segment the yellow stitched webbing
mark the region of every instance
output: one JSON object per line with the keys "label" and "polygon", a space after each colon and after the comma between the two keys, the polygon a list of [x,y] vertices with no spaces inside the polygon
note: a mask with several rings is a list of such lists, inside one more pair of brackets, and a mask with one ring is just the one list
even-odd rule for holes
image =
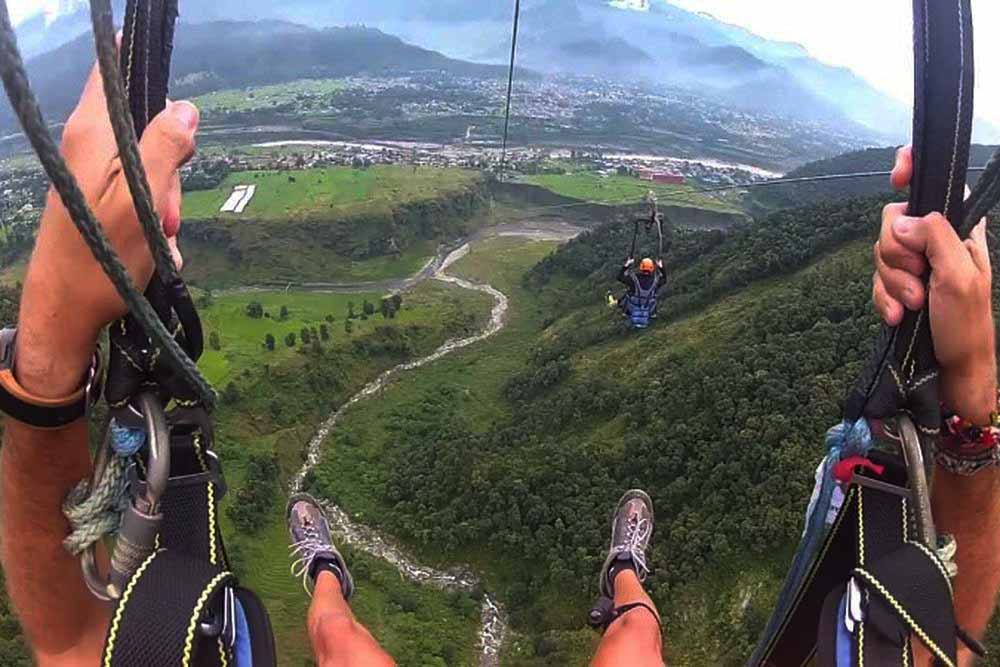
{"label": "yellow stitched webbing", "polygon": [[955,667],[954,663],[916,622],[880,581],[863,568],[854,569],[854,574],[861,577],[879,591],[911,629],[932,652],[948,667]]}
{"label": "yellow stitched webbing", "polygon": [[193,646],[199,618],[201,617],[201,613],[211,594],[221,581],[231,576],[230,572],[221,572],[208,583],[201,594],[195,606],[189,622],[186,638],[182,662],[182,667],[190,667],[193,654]]}
{"label": "yellow stitched webbing", "polygon": [[111,662],[114,649],[123,614],[135,587],[142,576],[152,562],[162,551],[154,551],[142,564],[138,569],[127,585],[121,599],[118,604],[110,627],[108,639],[105,648],[103,663],[104,667],[111,667]]}

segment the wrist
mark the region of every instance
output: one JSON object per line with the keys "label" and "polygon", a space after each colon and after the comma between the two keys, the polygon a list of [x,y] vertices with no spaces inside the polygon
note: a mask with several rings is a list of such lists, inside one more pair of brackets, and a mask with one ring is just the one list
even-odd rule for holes
{"label": "wrist", "polygon": [[91,363],[99,334],[99,327],[86,325],[79,316],[80,306],[70,307],[61,306],[43,297],[39,299],[26,285],[19,318],[16,345],[14,376],[24,389],[43,398],[57,398],[66,396],[80,389],[81,378]]}
{"label": "wrist", "polygon": [[997,371],[996,360],[992,355],[988,358],[982,360],[963,369],[948,369],[942,373],[942,401],[949,409],[966,421],[979,426],[989,425],[993,415],[997,410]]}

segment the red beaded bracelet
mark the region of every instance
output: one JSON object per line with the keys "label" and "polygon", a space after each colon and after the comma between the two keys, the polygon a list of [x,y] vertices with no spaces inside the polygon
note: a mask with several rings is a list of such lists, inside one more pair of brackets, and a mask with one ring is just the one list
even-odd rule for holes
{"label": "red beaded bracelet", "polygon": [[[1000,410],[995,410],[990,416],[990,426],[978,426],[944,409],[942,434],[937,443],[936,459],[941,466],[953,473],[964,475],[972,475],[989,466],[1000,464]],[[997,403],[1000,405],[1000,395]]]}

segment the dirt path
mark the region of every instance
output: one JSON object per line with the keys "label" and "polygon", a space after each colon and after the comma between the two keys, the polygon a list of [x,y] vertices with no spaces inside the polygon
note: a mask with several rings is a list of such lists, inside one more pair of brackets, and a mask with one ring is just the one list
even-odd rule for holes
{"label": "dirt path", "polygon": [[[353,405],[381,391],[390,381],[401,373],[422,367],[456,351],[490,338],[502,330],[506,324],[509,305],[507,296],[490,285],[475,283],[446,273],[447,269],[469,252],[470,243],[465,243],[440,258],[432,274],[428,277],[492,295],[495,301],[489,322],[481,332],[469,337],[447,341],[430,355],[397,366],[383,373],[353,396],[322,423],[308,445],[306,461],[290,483],[292,492],[301,491],[306,475],[322,460],[324,442]],[[353,547],[385,560],[397,568],[403,576],[415,582],[444,589],[471,592],[480,587],[480,579],[468,569],[460,567],[447,570],[441,570],[419,564],[389,537],[372,528],[353,521],[346,511],[325,499],[321,499],[331,521],[332,527],[339,538]],[[483,596],[479,637],[479,667],[498,667],[500,650],[507,633],[507,620],[502,606],[494,596],[488,592]],[[501,225],[475,237],[476,240],[496,236],[516,236],[540,240],[567,241],[580,233],[581,228],[561,223],[545,223],[540,225]],[[425,270],[410,279],[410,287],[427,278],[418,278]]]}

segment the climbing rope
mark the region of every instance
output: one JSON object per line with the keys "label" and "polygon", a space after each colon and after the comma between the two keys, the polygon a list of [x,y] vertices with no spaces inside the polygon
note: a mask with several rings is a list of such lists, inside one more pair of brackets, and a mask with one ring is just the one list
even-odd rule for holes
{"label": "climbing rope", "polygon": [[[137,288],[112,248],[108,239],[87,203],[79,185],[62,158],[42,116],[37,100],[32,92],[17,44],[7,5],[5,1],[0,3],[0,75],[12,106],[40,162],[67,210],[74,225],[132,314],[141,324],[154,344],[162,350],[166,362],[188,381],[207,408],[215,404],[214,391],[198,370],[195,362],[186,355],[150,305]],[[135,159],[130,166],[141,170],[141,164],[133,144],[122,151],[123,167],[130,153]],[[121,117],[117,112],[122,108],[116,105],[112,123],[120,123]],[[158,268],[163,259],[154,247],[154,257],[158,258]],[[108,96],[110,106],[114,95],[113,89]],[[157,234],[163,235],[156,220]],[[139,181],[134,174],[130,180]]]}
{"label": "climbing rope", "polygon": [[503,181],[505,177],[506,167],[506,158],[509,130],[509,126],[512,103],[512,95],[515,67],[516,51],[519,25],[520,5],[520,0],[515,0],[515,7],[512,34],[511,47],[511,52],[508,77],[508,82],[502,148],[500,174],[500,180]]}

